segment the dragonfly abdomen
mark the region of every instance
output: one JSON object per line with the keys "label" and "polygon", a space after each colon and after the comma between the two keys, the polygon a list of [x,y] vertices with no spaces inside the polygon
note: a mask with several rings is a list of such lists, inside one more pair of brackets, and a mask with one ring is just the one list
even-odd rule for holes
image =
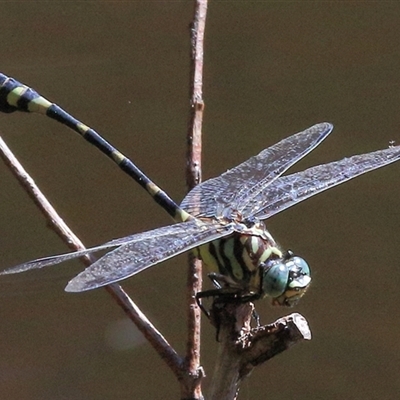
{"label": "dragonfly abdomen", "polygon": [[198,248],[199,256],[212,272],[216,272],[229,278],[242,287],[244,291],[254,292],[260,290],[260,278],[261,274],[259,269],[260,263],[264,262],[270,258],[278,258],[282,256],[281,251],[266,240],[258,236],[238,233],[235,233],[227,237],[215,240],[204,245]]}
{"label": "dragonfly abdomen", "polygon": [[80,135],[87,141],[96,147],[116,164],[126,173],[142,186],[153,198],[162,207],[178,222],[186,221],[191,218],[190,214],[181,208],[159,187],[146,176],[135,164],[119,151],[115,148],[93,129],[79,121],[56,104],[49,101],[33,89],[12,78],[0,73],[0,112],[11,113],[17,111],[39,113],[47,116],[55,120],[68,127]]}

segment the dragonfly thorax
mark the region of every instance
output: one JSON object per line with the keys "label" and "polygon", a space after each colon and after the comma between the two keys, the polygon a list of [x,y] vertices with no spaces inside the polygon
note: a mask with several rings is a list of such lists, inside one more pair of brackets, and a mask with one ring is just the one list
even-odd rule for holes
{"label": "dragonfly thorax", "polygon": [[266,230],[264,224],[256,225],[251,228],[243,224],[236,222],[235,227],[236,232],[229,236],[212,241],[198,248],[199,255],[210,271],[224,276],[224,285],[236,289],[246,295],[253,294],[261,294],[262,280],[262,276],[263,270],[259,267],[269,260],[282,259],[282,253],[277,246],[271,235]]}

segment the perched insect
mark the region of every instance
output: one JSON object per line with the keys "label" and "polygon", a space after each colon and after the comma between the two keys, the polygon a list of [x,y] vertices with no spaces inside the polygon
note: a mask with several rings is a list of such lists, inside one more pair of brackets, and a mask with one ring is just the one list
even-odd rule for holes
{"label": "perched insect", "polygon": [[320,144],[332,131],[333,126],[328,123],[320,123],[282,140],[241,164],[217,177],[203,182],[190,191],[179,207],[131,162],[90,128],[78,121],[56,105],[48,101],[31,89],[12,79],[0,74],[0,111],[11,112],[16,110],[41,112],[72,128],[110,157],[144,187],[179,223],[113,240],[102,245],[81,251],[37,259],[6,270],[3,274],[17,273],[60,263],[90,253],[117,247],[87,268],[68,283],[65,291],[76,292],[94,289],[128,278],[150,267],[179,254],[195,248],[201,258],[211,271],[210,276],[217,288],[203,295],[225,296],[247,301],[269,296],[275,304],[290,306],[295,304],[303,295],[311,282],[310,269],[305,261],[291,252],[282,252],[262,221],[301,201],[362,174],[384,166],[400,159],[400,146],[355,156],[338,161],[312,167],[306,170],[289,175],[282,176],[289,168]]}

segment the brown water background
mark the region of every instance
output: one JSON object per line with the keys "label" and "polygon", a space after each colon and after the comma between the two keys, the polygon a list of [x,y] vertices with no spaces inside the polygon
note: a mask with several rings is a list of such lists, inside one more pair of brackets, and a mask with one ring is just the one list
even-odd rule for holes
{"label": "brown water background", "polygon": [[[287,136],[323,120],[335,124],[332,136],[296,169],[386,147],[392,139],[400,143],[400,2],[264,2],[211,2],[207,24],[205,65],[204,178],[215,176]],[[136,2],[56,1],[48,2],[0,2],[0,70],[26,83],[102,133],[178,201],[184,197],[185,136],[188,114],[188,28],[193,8],[192,1]],[[257,369],[242,387],[241,399],[394,399],[400,392],[400,256],[399,164],[371,173],[300,204],[268,221],[268,227],[284,248],[290,248],[307,259],[313,270],[314,285],[295,310],[307,316],[314,340],[297,346]],[[172,374],[103,290],[77,295],[63,293],[63,287],[82,267],[78,262],[48,270],[0,278],[0,397],[6,399],[178,399],[179,389]],[[39,115],[0,115],[0,132],[61,214],[88,247],[118,237],[168,224],[170,220],[142,190],[76,134]],[[0,165],[0,268],[10,266],[26,260],[66,250],[4,165]],[[185,259],[184,255],[139,275],[123,285],[172,344],[182,353],[185,346]],[[211,376],[215,350],[214,331],[205,320],[203,331],[202,360],[207,373]],[[264,324],[287,312],[272,309],[267,301],[256,304]]]}

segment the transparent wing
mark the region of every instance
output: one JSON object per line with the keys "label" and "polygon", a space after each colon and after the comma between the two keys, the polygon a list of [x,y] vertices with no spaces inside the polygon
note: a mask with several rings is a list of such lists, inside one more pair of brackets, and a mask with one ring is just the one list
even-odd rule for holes
{"label": "transparent wing", "polygon": [[156,244],[150,249],[158,255],[159,250],[167,241],[171,251],[171,244],[166,236],[170,235],[176,241],[176,245],[180,244],[179,240],[187,240],[187,236],[192,235],[193,239],[200,229],[201,233],[210,231],[210,235],[216,229],[217,223],[204,223],[198,220],[190,220],[190,221],[159,228],[142,233],[131,235],[113,240],[101,245],[90,248],[84,250],[46,257],[27,262],[10,268],[0,273],[0,275],[13,274],[19,273],[35,269],[39,269],[44,267],[51,266],[89,254],[121,246],[123,247],[128,244],[134,244],[139,241],[156,241]]}
{"label": "transparent wing", "polygon": [[[44,267],[56,265],[66,261],[81,257],[85,255],[97,252],[103,250],[111,249],[120,245],[121,244],[114,244],[110,242],[105,243],[105,244],[82,250],[68,253],[41,258],[26,262],[13,267],[7,269],[1,272],[0,271],[0,275],[15,274],[25,272],[30,270],[39,269]],[[115,241],[123,242],[124,240],[129,241],[132,236],[128,236],[123,238],[118,239]]]}
{"label": "transparent wing", "polygon": [[[81,257],[93,253],[114,248],[138,240],[144,240],[155,235],[153,230],[142,233],[131,235],[112,240],[101,245],[73,252],[41,258],[23,263],[0,272],[0,275],[3,275],[20,273],[49,266],[57,265],[66,261]],[[158,229],[165,229],[165,233],[169,231],[168,228],[173,228],[175,225],[164,227]]]}
{"label": "transparent wing", "polygon": [[181,207],[196,217],[213,217],[229,210],[238,211],[242,213],[244,217],[249,216],[246,212],[248,203],[289,168],[320,144],[329,134],[334,127],[328,123],[320,123],[287,138],[270,147],[236,167],[215,178],[203,182],[190,191],[181,203]]}
{"label": "transparent wing", "polygon": [[310,197],[365,173],[397,161],[400,159],[400,146],[386,149],[370,153],[354,156],[338,161],[316,166],[303,171],[282,177],[276,180],[262,192],[257,195],[247,207],[245,211],[247,215],[253,215],[260,219],[266,219]]}
{"label": "transparent wing", "polygon": [[133,240],[110,252],[91,265],[69,282],[65,290],[71,292],[79,292],[93,289],[117,282],[132,276],[156,264],[208,242],[230,234],[235,230],[230,225],[224,226],[215,221],[210,220],[204,223],[198,220],[190,220],[192,221],[177,224],[147,232],[145,237],[141,234],[133,236]]}

